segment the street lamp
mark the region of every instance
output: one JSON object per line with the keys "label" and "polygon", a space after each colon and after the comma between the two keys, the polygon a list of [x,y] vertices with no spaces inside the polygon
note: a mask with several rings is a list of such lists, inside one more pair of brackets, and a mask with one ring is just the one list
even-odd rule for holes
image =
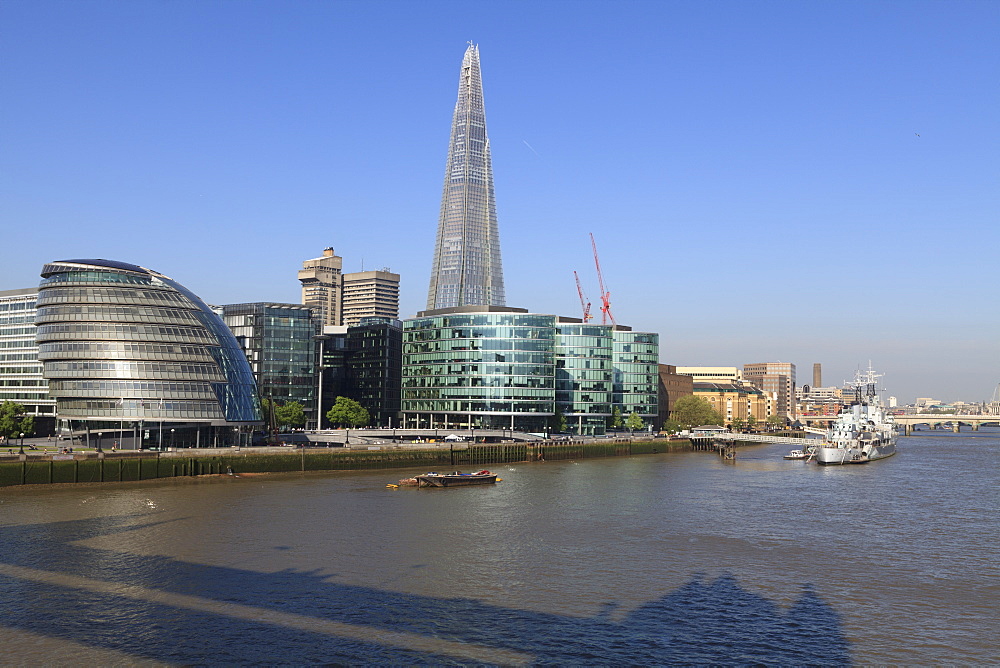
{"label": "street lamp", "polygon": [[173,448],[175,444],[174,437],[175,428],[171,428],[170,431],[171,440],[170,442],[171,448]]}
{"label": "street lamp", "polygon": [[19,454],[25,454],[23,448],[23,440],[24,434],[22,431],[20,434],[20,443]]}
{"label": "street lamp", "polygon": [[103,452],[102,447],[102,439],[103,433],[100,432],[96,435],[98,436],[96,452],[101,453],[99,452]]}

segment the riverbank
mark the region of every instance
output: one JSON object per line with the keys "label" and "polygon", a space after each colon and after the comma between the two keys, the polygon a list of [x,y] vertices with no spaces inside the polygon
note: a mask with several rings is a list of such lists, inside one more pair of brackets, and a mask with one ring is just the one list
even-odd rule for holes
{"label": "riverbank", "polygon": [[691,448],[688,439],[658,440],[610,439],[595,442],[550,442],[401,446],[369,446],[365,448],[238,448],[181,450],[169,452],[119,451],[111,453],[79,452],[68,454],[43,453],[9,456],[0,461],[0,487],[25,485],[127,482],[187,476],[347,470],[366,470],[423,467],[430,468],[476,468],[491,464],[641,455]]}

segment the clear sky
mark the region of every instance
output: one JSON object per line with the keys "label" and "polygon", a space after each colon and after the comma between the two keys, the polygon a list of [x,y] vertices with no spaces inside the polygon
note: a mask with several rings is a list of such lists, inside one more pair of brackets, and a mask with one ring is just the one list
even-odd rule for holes
{"label": "clear sky", "polygon": [[616,320],[661,335],[661,362],[680,365],[728,365],[776,360],[798,364],[799,383],[810,383],[813,362],[824,364],[824,385],[840,384],[871,359],[891,394],[908,403],[918,396],[970,401],[988,400],[1000,382],[1000,230],[1000,1],[516,1],[94,1],[4,0],[0,5],[0,212],[3,234],[0,289],[31,287],[48,260],[99,257],[143,265],[174,277],[211,303],[300,300],[297,269],[332,244],[350,271],[387,267],[402,275],[402,317],[410,317],[425,304],[451,118],[466,41],[480,44],[509,305],[568,315],[580,314],[572,271],[579,271],[595,308],[600,300],[588,233],[595,233]]}

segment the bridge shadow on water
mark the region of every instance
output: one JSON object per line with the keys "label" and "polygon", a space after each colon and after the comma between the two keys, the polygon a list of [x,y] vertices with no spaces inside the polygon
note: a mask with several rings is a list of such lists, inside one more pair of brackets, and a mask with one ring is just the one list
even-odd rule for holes
{"label": "bridge shadow on water", "polygon": [[[296,571],[262,573],[96,549],[72,543],[155,525],[155,520],[136,525],[134,516],[0,528],[0,625],[154,661],[183,664],[416,664],[659,665],[668,664],[847,665],[851,657],[838,613],[806,584],[796,604],[783,610],[769,600],[745,590],[731,575],[710,579],[696,573],[686,585],[615,620],[611,603],[592,619],[506,608],[468,598],[427,597],[327,582],[331,575]],[[0,655],[21,664],[16,647],[6,647]]]}

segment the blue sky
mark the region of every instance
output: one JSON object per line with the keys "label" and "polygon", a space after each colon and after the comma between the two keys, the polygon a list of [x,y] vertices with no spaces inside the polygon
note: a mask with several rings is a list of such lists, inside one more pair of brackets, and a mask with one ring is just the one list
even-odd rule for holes
{"label": "blue sky", "polygon": [[824,384],[839,384],[871,360],[893,396],[973,401],[988,399],[1000,381],[1000,311],[997,298],[1000,194],[1000,2],[700,2],[415,2],[91,1],[5,0],[0,6],[0,133],[0,200],[5,256],[0,266],[0,289],[32,286],[46,260],[99,257],[136,263],[171,275],[211,303],[299,300],[299,265],[332,244],[349,271],[387,266],[402,275],[402,316],[424,307],[459,65],[467,40],[480,44],[509,305],[569,315],[580,312],[572,271],[579,271],[591,301],[600,302],[588,234],[594,232],[617,321],[661,334],[661,362],[682,365],[728,365],[777,360],[797,363],[800,383],[810,383],[813,362],[824,364]]}

